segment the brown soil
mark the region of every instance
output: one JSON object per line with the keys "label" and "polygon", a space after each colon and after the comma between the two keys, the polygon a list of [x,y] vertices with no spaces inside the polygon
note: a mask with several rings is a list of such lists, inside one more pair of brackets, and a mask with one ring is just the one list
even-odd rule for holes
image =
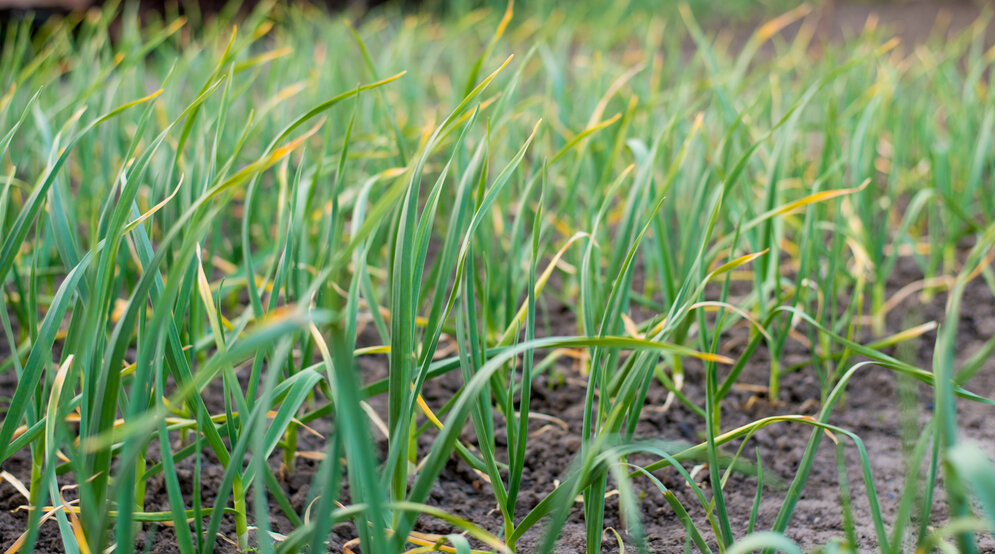
{"label": "brown soil", "polygon": [[[932,396],[930,389],[917,385],[919,414],[899,413],[898,380],[891,371],[872,366],[852,380],[844,405],[837,409],[829,422],[858,434],[866,445],[886,526],[891,527],[904,480],[903,438],[898,426],[902,416],[924,423],[931,414]],[[531,410],[563,420],[568,429],[541,419],[533,424],[518,513],[524,515],[554,489],[557,479],[564,479],[569,462],[579,452],[585,380],[575,366],[559,365],[560,378],[538,377],[533,393]],[[787,534],[808,550],[842,535],[843,528],[835,454],[831,444],[824,440]],[[765,468],[784,482],[765,488],[756,527],[762,530],[771,526],[784,498],[785,484],[794,476],[812,428],[796,424],[776,424],[756,434],[746,453],[759,448]],[[766,398],[744,390],[735,390],[724,405],[723,428],[730,429],[775,414],[816,415],[819,383],[811,367],[783,375],[780,401],[775,407]],[[429,502],[499,533],[501,524],[488,486],[462,462],[453,458],[444,471]],[[650,392],[636,432],[637,438],[699,443],[703,436],[703,420],[678,404],[662,411],[667,389],[655,383]],[[637,489],[643,496],[640,508],[651,552],[681,551],[686,539],[685,531],[657,489],[645,481],[636,481]],[[960,320],[958,340],[961,361],[972,355],[995,331],[995,297],[980,279],[969,286],[963,305],[972,307]],[[851,445],[845,452],[860,551],[876,550],[876,539],[862,482],[858,454]],[[756,478],[734,473],[724,490],[733,530],[740,536],[745,535],[756,490]],[[925,321],[943,321],[945,295],[939,294],[928,304],[911,297],[888,316],[892,331]],[[992,408],[961,401],[958,411],[964,436],[979,443],[995,460],[995,429],[982,423]],[[675,470],[661,470],[656,477],[674,491],[702,529],[709,528],[702,509]],[[583,552],[586,534],[579,502],[563,530],[557,552]],[[897,353],[924,368],[930,369],[935,332],[907,344]],[[457,375],[448,375],[428,384],[424,395],[431,406],[438,407],[456,391],[461,383]],[[768,382],[769,357],[758,351],[740,379],[740,383],[762,387]],[[988,363],[967,388],[989,396],[995,389],[995,363]],[[701,368],[691,366],[684,392],[698,405],[705,399]],[[893,290],[920,278],[910,260],[904,260],[888,288]],[[606,501],[606,525],[617,529],[628,543],[614,496]],[[543,540],[541,528],[527,533],[518,545],[521,552],[533,552]],[[803,347],[789,346],[780,361],[786,366],[806,359]],[[731,355],[742,349],[745,327],[730,332]],[[442,534],[453,532],[448,526],[423,519],[420,530]],[[941,522],[945,516],[942,491],[934,502],[933,522]],[[554,324],[568,334],[577,326],[569,316]],[[371,362],[364,366],[374,379],[382,376],[382,365]],[[982,551],[995,551],[995,536],[981,537]],[[606,552],[618,551],[613,535],[605,541]],[[475,438],[469,427],[462,438],[470,444]],[[419,445],[426,450],[432,441],[424,436]],[[505,445],[500,431],[497,440],[499,452]],[[708,480],[706,471],[699,479]]]}
{"label": "brown soil", "polygon": [[828,40],[837,40],[858,34],[868,22],[890,30],[907,45],[915,45],[921,43],[936,31],[945,34],[954,33],[971,25],[982,15],[984,2],[968,0],[903,0],[879,2],[846,0],[827,0],[819,15],[819,29]]}
{"label": "brown soil", "polygon": [[[517,513],[521,517],[553,489],[579,450],[585,379],[571,363],[565,363],[536,379],[531,410],[561,419],[567,427],[544,420],[534,419]],[[854,377],[843,405],[836,410],[829,422],[857,433],[867,446],[878,495],[887,526],[892,523],[904,479],[902,420],[898,408],[899,379],[889,370],[872,367]],[[813,548],[842,535],[838,475],[832,444],[824,440],[787,534],[805,548]],[[783,375],[780,403],[773,405],[760,393],[735,389],[724,404],[723,427],[729,429],[774,414],[815,414],[820,387],[811,367]],[[451,459],[427,501],[499,534],[501,523],[488,485],[459,459]],[[666,389],[655,383],[650,391],[637,430],[637,438],[696,443],[702,441],[703,421],[678,403],[663,411]],[[759,449],[766,470],[786,482],[793,477],[812,429],[807,426],[782,422],[759,432],[745,451]],[[966,359],[995,333],[995,297],[980,278],[967,288],[958,334],[958,359]],[[651,552],[682,551],[687,535],[658,490],[644,480],[635,480],[636,489],[643,495],[640,508]],[[852,487],[854,517],[861,551],[876,550],[876,541],[862,482],[856,449],[846,447],[848,479]],[[756,490],[756,477],[734,473],[724,489],[733,529],[739,537],[745,534]],[[962,435],[977,442],[995,459],[995,429],[982,423],[993,414],[991,408],[963,401],[958,405]],[[939,294],[926,304],[914,295],[889,314],[888,325],[893,331],[924,321],[942,321],[945,295]],[[7,548],[25,528],[26,513],[15,510],[26,502],[9,483],[0,483],[0,546]],[[282,486],[298,513],[303,513],[316,463],[302,458]],[[675,493],[703,530],[709,528],[702,509],[675,470],[665,468],[655,475]],[[574,508],[558,542],[557,552],[578,552],[584,549],[585,528],[579,502]],[[756,528],[769,528],[784,498],[784,486],[767,480]],[[455,373],[428,382],[423,396],[436,409],[456,392],[462,382]],[[148,527],[137,543],[155,553],[177,552],[170,527]],[[894,353],[930,369],[935,333],[929,333]],[[206,506],[212,503],[224,471],[213,457],[205,454],[201,493]],[[738,382],[761,387],[768,382],[769,357],[759,350]],[[988,363],[968,385],[968,389],[987,396],[995,392],[995,363]],[[162,477],[149,480],[146,509],[152,511],[169,509]],[[62,545],[55,523],[44,524],[36,552],[62,552]],[[691,364],[684,391],[693,402],[701,403],[704,397],[702,369]],[[893,290],[920,278],[913,263],[905,259],[888,286]],[[385,361],[374,357],[362,357],[360,367],[367,381],[382,378],[386,373]],[[28,452],[22,451],[3,463],[3,469],[24,480],[28,475]],[[606,525],[618,530],[626,542],[632,541],[620,520],[617,499],[606,500]],[[554,310],[552,324],[554,333],[570,333],[577,327],[568,310]],[[930,415],[932,394],[928,388],[917,385],[919,409],[915,417],[921,425]],[[350,523],[334,528],[330,541],[335,552],[356,535]],[[193,462],[189,459],[178,463],[178,476],[185,495],[192,494]],[[743,346],[745,327],[731,328],[723,351],[735,355]],[[533,552],[542,541],[542,525],[527,533],[518,544],[520,552]],[[780,360],[786,367],[805,358],[805,348],[791,343]],[[422,517],[418,531],[443,534],[454,531],[446,524]],[[276,507],[270,507],[273,531],[287,533],[293,527]],[[300,450],[323,450],[323,440],[302,433]],[[938,524],[945,516],[942,488],[938,488],[933,519]],[[10,372],[0,378],[0,396],[10,396],[14,382]],[[995,551],[995,536],[980,538],[983,551]],[[418,441],[421,454],[429,449],[433,437],[427,434]],[[217,552],[235,552],[230,543],[217,539]],[[384,397],[369,400],[377,412],[385,412]],[[221,534],[233,538],[233,523],[226,519]],[[613,535],[605,541],[606,552],[618,552]],[[461,438],[469,444],[475,440],[469,425]],[[220,403],[220,395],[207,392],[209,404]],[[500,431],[497,439],[499,453],[507,445]],[[155,444],[149,452],[150,463],[158,458]],[[706,489],[707,471],[697,478]],[[327,429],[328,423],[315,422],[319,432]],[[387,440],[377,437],[382,455]]]}

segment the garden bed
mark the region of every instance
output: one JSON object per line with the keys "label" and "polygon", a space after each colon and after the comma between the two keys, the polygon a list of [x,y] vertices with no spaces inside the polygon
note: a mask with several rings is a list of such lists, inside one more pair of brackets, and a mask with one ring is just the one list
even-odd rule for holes
{"label": "garden bed", "polygon": [[[974,4],[943,4],[952,16],[946,41],[931,34],[941,4],[828,4],[811,16],[803,9],[772,24],[777,33],[705,28],[701,35],[690,10],[647,26],[637,15],[615,17],[640,31],[620,36],[595,18],[552,12],[547,30],[535,13],[507,29],[494,13],[474,11],[452,21],[387,11],[364,18],[356,36],[374,37],[369,48],[325,15],[304,8],[252,12],[227,48],[228,24],[208,19],[203,31],[154,18],[114,38],[128,46],[118,58],[107,49],[107,22],[92,14],[82,31],[47,31],[36,63],[1,75],[15,84],[6,98],[0,176],[0,280],[7,309],[0,329],[0,437],[19,448],[0,454],[0,547],[10,548],[30,526],[22,484],[37,486],[40,507],[59,489],[68,507],[38,527],[35,551],[63,552],[71,529],[95,547],[131,536],[133,544],[115,546],[127,552],[193,552],[183,539],[217,522],[217,538],[193,540],[215,552],[238,552],[237,543],[268,552],[302,550],[312,535],[323,494],[334,498],[327,538],[331,551],[371,552],[361,541],[392,540],[393,527],[411,532],[407,547],[460,546],[459,532],[483,550],[513,534],[518,552],[541,551],[551,520],[556,552],[582,552],[601,535],[603,552],[722,550],[751,532],[775,529],[804,550],[913,550],[918,544],[968,540],[981,551],[995,551],[991,494],[977,469],[995,458],[995,365],[984,354],[995,339],[990,149],[995,114],[987,102],[991,27],[970,27],[979,9]],[[592,448],[655,447],[580,468],[586,414],[596,413],[601,438]],[[53,186],[45,180],[60,127],[83,139]],[[600,356],[621,416],[598,412],[602,383],[591,393],[591,358]],[[100,141],[77,129],[66,106],[100,104]],[[497,499],[520,477],[512,524],[554,505],[541,519],[512,532]],[[743,444],[719,433],[757,426],[721,487],[720,508],[712,480]],[[133,537],[117,528],[119,498],[135,479],[141,509],[132,507]],[[509,436],[505,414],[521,417],[524,379],[531,372],[526,443]],[[961,442],[979,445],[974,472],[946,464]],[[160,96],[124,104],[175,70],[193,75],[189,83],[167,81]],[[682,472],[667,466],[653,471],[655,484],[637,469],[662,464],[659,452],[682,457]],[[381,502],[385,538],[359,533]],[[467,378],[493,366],[496,381],[466,394]],[[392,441],[384,427],[394,417],[411,416],[412,424]],[[39,89],[39,106],[20,131],[12,124]],[[824,402],[846,371],[859,366],[836,403]],[[709,404],[708,379],[730,386],[714,407]],[[157,250],[162,281],[141,281]],[[831,409],[815,452],[811,423]],[[87,63],[106,68],[112,86],[81,70]],[[347,47],[370,58],[329,65]],[[792,516],[778,529],[784,499],[797,493]],[[506,41],[524,65],[499,65]],[[124,364],[119,381],[100,369],[107,360]],[[602,500],[581,499],[607,474]],[[50,437],[61,456],[38,465]],[[70,102],[44,91],[47,87],[81,92]],[[102,258],[103,241],[122,239],[113,258]],[[881,545],[878,518],[889,534],[897,524],[903,533]],[[406,80],[383,79],[398,64],[410,71]],[[188,134],[167,121],[191,113]],[[468,98],[445,124],[451,97]],[[56,312],[63,287],[71,288],[68,310]],[[358,384],[337,372],[354,360]],[[72,260],[84,267],[83,286],[72,280]],[[632,367],[647,372],[624,394]],[[423,384],[415,377],[423,360],[433,370]],[[133,214],[106,198],[135,200]],[[60,410],[59,424],[46,425],[46,409]],[[607,467],[623,460],[631,481]],[[603,510],[603,524],[592,532],[591,515]],[[408,345],[413,360],[386,351]],[[198,56],[221,59],[212,73]],[[256,453],[277,429],[267,457]],[[203,110],[184,107],[204,92]],[[868,464],[845,431],[861,439]],[[478,436],[490,427],[493,453]],[[177,379],[201,379],[199,393]],[[737,54],[755,47],[757,56],[739,62]],[[240,481],[266,471],[247,491]],[[161,306],[158,298],[172,289],[178,297]],[[400,514],[421,513],[409,529]],[[577,478],[576,502],[563,491]],[[399,367],[415,373],[394,384]],[[106,304],[91,310],[94,290]],[[40,201],[28,194],[51,185]],[[146,474],[128,473],[127,458]]]}

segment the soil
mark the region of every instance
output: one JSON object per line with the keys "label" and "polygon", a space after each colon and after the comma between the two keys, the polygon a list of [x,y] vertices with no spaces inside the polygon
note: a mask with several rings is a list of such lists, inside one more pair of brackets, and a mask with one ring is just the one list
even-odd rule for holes
{"label": "soil", "polygon": [[938,1],[934,0],[862,1],[829,0],[823,6],[819,15],[819,29],[828,40],[837,40],[857,34],[869,23],[891,30],[904,44],[913,46],[921,43],[934,32],[939,32],[948,36],[975,23],[982,14],[983,1],[957,0]]}
{"label": "soil", "polygon": [[[905,475],[902,453],[909,438],[900,431],[903,417],[922,425],[930,416],[932,396],[928,387],[910,384],[890,371],[873,366],[854,377],[844,401],[835,411],[829,422],[856,433],[866,444],[885,524],[891,526]],[[537,377],[531,404],[533,413],[552,417],[533,420],[517,514],[525,514],[552,490],[579,450],[585,380],[574,363],[566,362]],[[723,407],[723,429],[729,429],[775,414],[816,415],[819,381],[810,366],[782,375],[780,401],[772,404],[763,392],[769,376],[769,356],[760,349],[747,367]],[[787,534],[808,550],[843,534],[836,460],[832,443],[824,439]],[[786,483],[794,475],[812,430],[807,426],[781,422],[758,432],[744,452],[759,450],[768,477],[758,512],[757,529],[769,528],[783,501]],[[501,523],[489,485],[455,456],[447,465],[427,501],[499,534]],[[667,390],[654,382],[637,427],[636,438],[696,443],[702,441],[703,421],[677,402],[664,410]],[[683,551],[687,534],[660,492],[645,480],[633,481],[642,498],[640,508],[650,552]],[[969,283],[958,328],[958,360],[968,359],[995,331],[995,297],[981,278]],[[847,445],[845,452],[848,480],[852,488],[854,522],[861,552],[876,550],[876,539],[862,482],[856,449]],[[757,486],[756,477],[734,472],[723,490],[733,530],[741,537],[747,528]],[[891,332],[922,322],[943,320],[945,293],[925,302],[915,294],[889,313],[887,325]],[[25,500],[8,482],[0,483],[0,547],[9,547],[26,525]],[[993,409],[962,400],[957,407],[962,436],[975,441],[995,460],[995,428],[983,424]],[[295,510],[302,514],[308,501],[308,487],[318,463],[303,458],[281,483]],[[663,469],[654,474],[674,492],[702,530],[709,528],[702,508],[674,469]],[[583,515],[578,502],[562,532],[556,552],[583,552],[586,539]],[[153,553],[178,553],[170,527],[148,526],[138,538],[139,547]],[[452,373],[427,382],[423,397],[436,410],[462,385],[458,374]],[[889,352],[930,369],[934,331]],[[224,471],[211,454],[204,455],[200,489],[204,505],[211,506]],[[966,387],[987,397],[995,393],[995,362],[991,360]],[[704,400],[702,367],[689,362],[684,393],[698,405]],[[891,292],[921,278],[913,261],[901,260],[888,286]],[[162,476],[149,480],[146,509],[152,511],[169,509]],[[36,552],[63,552],[57,526],[50,522],[42,526]],[[629,549],[635,546],[620,519],[616,496],[606,499],[606,527],[617,529]],[[548,314],[553,334],[575,333],[576,324],[569,309],[554,309]],[[364,380],[373,381],[386,376],[386,361],[374,355],[359,358]],[[22,450],[3,463],[3,469],[25,481],[28,475],[28,453]],[[335,526],[329,539],[333,551],[341,551],[356,535],[350,523]],[[734,356],[744,348],[747,328],[732,327],[721,351]],[[193,494],[193,460],[178,463],[178,477],[185,496]],[[790,341],[780,360],[784,367],[804,361],[806,348]],[[526,534],[518,544],[519,552],[535,552],[543,538],[541,525]],[[899,412],[899,387],[916,390],[918,410]],[[422,517],[416,530],[439,534],[454,532],[446,523]],[[294,528],[276,506],[270,508],[273,531],[286,534]],[[300,450],[323,451],[324,442],[304,432],[300,437]],[[945,517],[942,487],[937,487],[932,523],[940,523]],[[0,396],[9,397],[15,383],[10,372],[0,377]],[[981,551],[995,551],[995,536],[980,536]],[[215,551],[224,553],[237,551],[230,542],[218,537]],[[419,439],[419,454],[426,453],[434,437],[428,432]],[[385,397],[370,398],[372,407],[385,418]],[[219,390],[205,394],[208,405],[223,406]],[[614,534],[605,536],[605,552],[619,552]],[[227,517],[220,534],[233,539],[234,523]],[[499,458],[507,442],[497,421]],[[461,436],[466,444],[475,442],[471,426]],[[698,483],[707,488],[707,470],[698,474]],[[386,439],[376,436],[381,456],[386,450]],[[311,427],[327,432],[329,423],[317,421]],[[150,446],[149,463],[157,460],[157,445]],[[650,463],[654,459],[633,457],[634,463]],[[361,338],[374,342],[369,330]],[[5,343],[0,354],[8,355]],[[696,461],[684,464],[690,470]]]}
{"label": "soil", "polygon": [[[909,383],[888,370],[872,366],[855,375],[842,405],[836,408],[829,422],[858,434],[867,448],[879,500],[888,527],[894,518],[906,471],[902,453],[910,437],[902,431],[902,421],[925,422],[932,413],[931,389]],[[517,514],[524,515],[553,489],[578,451],[586,380],[576,365],[566,360],[535,380],[531,410],[551,417],[533,420]],[[814,415],[818,409],[819,381],[810,365],[782,376],[779,400],[773,404],[763,391],[769,379],[770,357],[762,348],[755,353],[724,406],[722,425],[726,430],[775,414]],[[951,13],[951,28],[970,24],[980,11],[976,5],[951,2],[907,2],[898,7],[836,2],[821,15],[820,26],[831,40],[862,27],[870,12],[878,12],[880,24],[895,24],[907,40],[920,40],[927,35],[941,8]],[[807,550],[843,535],[838,469],[832,443],[824,439],[787,534]],[[758,513],[757,529],[769,528],[782,504],[786,482],[794,475],[811,433],[811,427],[781,422],[758,432],[743,452],[758,448],[764,467],[774,479],[767,479]],[[500,535],[500,517],[496,512],[490,487],[455,456],[447,465],[427,501]],[[666,389],[654,381],[637,427],[636,437],[695,443],[702,441],[703,420],[676,402],[665,410]],[[645,530],[651,552],[683,552],[687,534],[660,492],[645,480],[635,480]],[[995,333],[995,296],[980,277],[968,285],[958,329],[958,360],[967,359]],[[860,551],[877,549],[856,450],[849,444],[844,451]],[[745,535],[757,487],[757,478],[734,472],[723,490],[732,526],[738,537]],[[945,293],[928,300],[913,294],[888,314],[888,333],[928,321],[944,321]],[[994,414],[992,408],[960,400],[957,413],[963,437],[974,440],[995,460],[995,427],[983,423]],[[0,547],[6,549],[16,540],[26,525],[25,500],[8,481],[0,482]],[[282,486],[298,514],[307,508],[309,485],[318,463],[301,457],[295,470],[283,479]],[[677,495],[700,529],[709,529],[701,506],[676,471],[667,468],[654,474]],[[888,352],[926,369],[931,368],[935,332],[931,332]],[[585,550],[585,528],[579,502],[571,513],[557,545],[557,552],[571,553]],[[138,539],[138,549],[156,553],[178,552],[171,527],[148,525]],[[454,373],[427,382],[423,396],[436,410],[459,389],[462,380]],[[222,468],[210,454],[204,454],[200,493],[205,505],[211,505],[222,478]],[[544,315],[552,333],[575,334],[576,326],[572,310],[555,307]],[[995,360],[987,362],[966,388],[984,396],[995,396]],[[914,263],[906,259],[900,261],[887,285],[891,293],[922,277]],[[684,393],[699,405],[705,399],[702,368],[689,362]],[[162,476],[150,480],[146,496],[146,510],[166,510],[168,502]],[[62,544],[56,524],[43,524],[36,552],[62,552]],[[634,545],[619,517],[617,496],[606,499],[606,527],[616,528],[629,549]],[[366,382],[386,376],[386,361],[382,357],[366,356],[358,360]],[[27,481],[29,453],[22,450],[4,462],[1,469]],[[332,551],[341,551],[356,535],[350,523],[336,526],[329,537]],[[721,351],[734,356],[743,349],[748,329],[741,326],[730,330]],[[185,496],[193,494],[193,460],[178,462],[178,476]],[[780,360],[783,368],[805,361],[805,347],[790,341]],[[517,543],[520,552],[534,552],[543,538],[540,524]],[[444,534],[454,531],[448,524],[422,517],[417,528],[421,532]],[[293,526],[276,506],[270,507],[273,532],[289,533]],[[16,381],[10,371],[0,376],[0,406],[6,405]],[[300,450],[323,451],[323,439],[301,432]],[[932,520],[936,524],[945,518],[942,487],[937,487]],[[912,391],[918,410],[898,412],[901,391]],[[605,552],[619,552],[614,534],[605,535]],[[980,536],[982,551],[995,551],[995,537]],[[226,516],[220,534],[234,538],[234,523]],[[219,390],[206,393],[209,405],[224,405]],[[216,540],[216,552],[236,552],[230,541]],[[430,447],[433,436],[428,432],[419,439],[420,454]],[[369,399],[374,409],[385,415],[383,396]],[[9,356],[9,345],[0,337],[0,360]],[[469,425],[461,438],[469,444],[475,440]],[[330,423],[319,421],[312,426],[320,432],[328,430]],[[376,434],[381,455],[386,450],[386,439]],[[149,451],[149,463],[156,461],[156,444]],[[498,450],[503,450],[505,438],[499,431]],[[707,482],[707,470],[697,476],[700,483]],[[270,464],[278,468],[277,454]]]}
{"label": "soil", "polygon": [[[904,416],[921,426],[931,415],[932,395],[927,386],[911,385],[888,370],[872,366],[852,379],[844,404],[836,409],[829,422],[857,434],[866,445],[886,527],[892,525],[905,474],[902,452],[910,439],[899,431]],[[537,377],[532,399],[532,412],[556,417],[557,423],[539,419],[532,425],[518,513],[525,514],[552,491],[579,450],[586,380],[574,365],[562,364],[553,375]],[[738,381],[745,386],[733,391],[724,406],[723,429],[729,429],[776,414],[815,415],[818,409],[819,381],[810,367],[782,375],[780,402],[772,403],[761,392],[769,377],[769,356],[759,350]],[[787,534],[807,550],[842,536],[843,524],[835,453],[831,443],[824,439]],[[758,448],[765,468],[775,479],[768,478],[757,517],[757,529],[770,528],[783,500],[787,482],[794,476],[812,430],[799,424],[776,424],[756,434],[745,452]],[[488,486],[462,462],[454,458],[446,467],[428,502],[499,533],[501,522]],[[664,410],[667,390],[654,382],[637,428],[636,438],[699,443],[703,438],[703,421],[678,403]],[[660,492],[646,481],[636,481],[636,490],[643,496],[640,508],[651,552],[683,551],[687,534]],[[973,308],[961,316],[958,328],[958,361],[969,358],[995,331],[995,298],[983,280],[970,283],[963,304]],[[860,474],[860,459],[852,445],[844,450],[860,552],[875,550],[877,542]],[[756,493],[757,478],[734,472],[724,490],[727,507],[736,536],[744,536]],[[945,294],[938,294],[928,303],[913,295],[889,314],[887,325],[892,332],[926,321],[943,321]],[[983,423],[994,412],[990,407],[960,401],[958,415],[963,437],[977,442],[995,460],[995,429]],[[669,469],[656,472],[656,476],[677,495],[701,529],[709,528],[703,510],[675,470]],[[557,547],[557,552],[581,552],[585,546],[585,528],[579,502],[572,512]],[[934,331],[889,352],[927,369],[931,367]],[[423,396],[436,409],[458,389],[462,381],[453,374],[431,381]],[[984,395],[995,393],[995,359],[986,364],[966,388]],[[911,260],[902,260],[887,288],[892,292],[922,277]],[[691,363],[684,392],[697,405],[704,401],[703,372]],[[617,529],[627,544],[630,540],[620,519],[617,501],[613,496],[606,501],[606,526]],[[747,330],[741,326],[730,333],[724,351],[734,356],[743,348]],[[916,390],[918,409],[899,413],[899,387]],[[520,552],[534,552],[543,540],[541,529],[534,529],[518,543]],[[805,360],[805,348],[790,344],[780,359],[784,367]],[[447,525],[422,519],[419,530],[441,534],[453,532]],[[938,523],[945,517],[942,489],[938,487],[931,522]],[[553,325],[565,333],[575,332],[576,322],[567,316]],[[382,375],[382,364],[367,360],[363,369],[377,379]],[[995,536],[980,537],[981,551],[995,551]],[[613,534],[605,539],[605,552],[619,552]],[[418,445],[423,452],[431,445],[431,438],[423,436]],[[470,444],[475,439],[471,428],[461,437]],[[503,433],[498,431],[498,450],[506,445]],[[370,402],[381,412],[382,398]],[[702,472],[698,483],[707,482],[707,472]],[[339,538],[345,540],[355,536],[347,532]],[[636,463],[656,460],[632,458]]]}

